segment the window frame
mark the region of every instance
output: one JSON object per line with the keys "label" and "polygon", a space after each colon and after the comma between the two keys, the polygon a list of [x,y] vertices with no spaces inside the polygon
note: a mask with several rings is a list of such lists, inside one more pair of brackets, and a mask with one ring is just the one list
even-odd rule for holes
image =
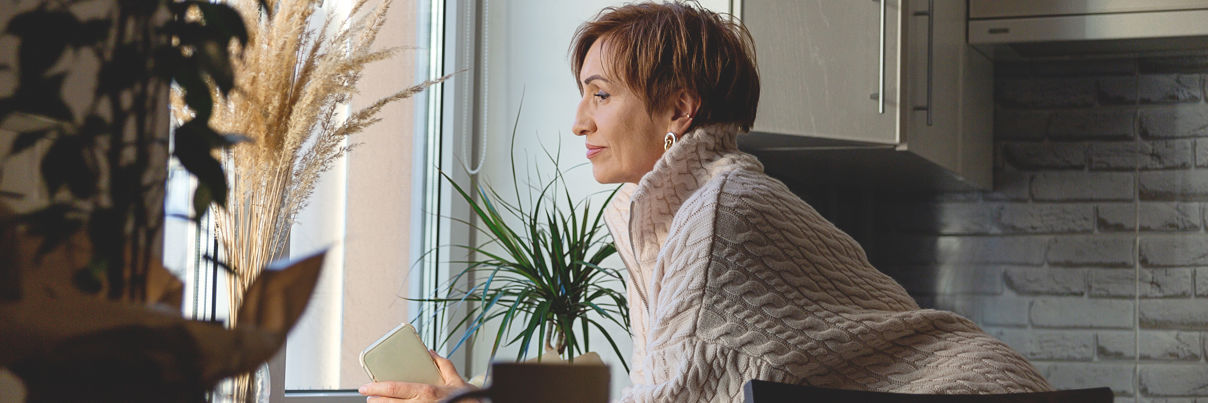
{"label": "window frame", "polygon": [[[418,171],[414,185],[422,194],[423,203],[413,203],[411,213],[413,226],[420,225],[422,236],[411,237],[411,255],[420,258],[411,274],[408,292],[416,296],[448,280],[447,264],[439,263],[464,258],[465,253],[441,246],[455,244],[469,244],[472,239],[471,228],[449,217],[468,217],[471,210],[439,175],[442,170],[460,184],[471,180],[463,170],[453,169],[460,157],[458,150],[475,147],[475,118],[477,108],[474,70],[477,45],[476,19],[481,0],[420,0],[427,2],[430,10],[429,33],[428,79],[437,78],[456,71],[459,76],[426,89],[426,102],[416,104],[417,117],[423,114],[426,140],[423,148],[414,149]],[[354,390],[285,390],[286,350],[284,345],[276,356],[269,361],[270,387],[270,403],[364,402],[364,397]],[[432,345],[445,332],[448,324],[421,320],[416,324],[426,344]],[[468,346],[448,357],[460,368],[467,368],[466,362],[470,355]],[[410,301],[409,312],[430,312],[432,307]],[[443,113],[466,108],[465,113]],[[452,96],[443,96],[447,90]],[[425,253],[434,248],[435,253]]]}

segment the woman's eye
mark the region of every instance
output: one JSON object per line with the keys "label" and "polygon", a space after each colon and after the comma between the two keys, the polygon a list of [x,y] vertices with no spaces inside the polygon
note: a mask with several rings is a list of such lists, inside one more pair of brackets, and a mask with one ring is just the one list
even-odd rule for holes
{"label": "woman's eye", "polygon": [[602,100],[606,100],[608,99],[610,95],[604,92],[601,91],[594,94],[593,93],[594,96],[599,98]]}

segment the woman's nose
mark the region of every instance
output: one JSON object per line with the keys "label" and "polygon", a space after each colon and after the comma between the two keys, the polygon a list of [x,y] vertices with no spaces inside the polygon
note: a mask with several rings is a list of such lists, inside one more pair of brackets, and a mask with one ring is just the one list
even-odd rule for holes
{"label": "woman's nose", "polygon": [[572,128],[573,133],[580,136],[588,134],[595,130],[595,125],[591,118],[585,109],[585,102],[580,102],[578,106]]}

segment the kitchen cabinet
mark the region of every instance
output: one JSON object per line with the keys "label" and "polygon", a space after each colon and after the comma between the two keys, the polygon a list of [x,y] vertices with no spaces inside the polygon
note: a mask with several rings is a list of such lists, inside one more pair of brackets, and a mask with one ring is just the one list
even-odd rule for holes
{"label": "kitchen cabinet", "polygon": [[742,3],[741,17],[754,38],[761,77],[761,96],[758,115],[751,135],[740,137],[743,148],[760,156],[774,173],[793,181],[886,184],[951,190],[991,188],[992,169],[993,69],[990,61],[966,44],[966,0],[847,0],[843,1],[749,0]]}

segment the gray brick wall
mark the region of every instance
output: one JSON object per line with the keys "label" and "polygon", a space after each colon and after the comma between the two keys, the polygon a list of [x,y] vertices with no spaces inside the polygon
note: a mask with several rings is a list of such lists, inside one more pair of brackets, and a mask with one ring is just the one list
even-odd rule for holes
{"label": "gray brick wall", "polygon": [[[1135,142],[1122,141],[1118,142],[1102,142],[1090,144],[1089,156],[1083,156],[1090,161],[1091,168],[1098,170],[1132,170],[1138,167],[1146,169],[1158,169],[1189,168],[1194,165],[1194,141],[1189,139],[1181,140],[1162,140]],[[1044,161],[1038,161],[1031,166],[1042,168],[1078,168],[1070,163],[1065,166],[1043,166]],[[1008,155],[1009,147],[1018,147],[1018,145],[1004,145],[1004,155]],[[1010,161],[1016,165],[1022,165],[1018,161]],[[1038,154],[1042,151],[1032,151]]]}
{"label": "gray brick wall", "polygon": [[1131,108],[1117,108],[1097,110],[1060,110],[1052,112],[1046,138],[1058,141],[1098,140],[1131,140],[1134,136],[1133,122],[1137,119],[1135,109]]}
{"label": "gray brick wall", "polygon": [[1198,231],[1201,226],[1201,207],[1194,203],[1145,202],[1141,203],[1126,203],[1102,204],[1098,206],[1097,215],[1098,228],[1102,232],[1110,232],[1114,231],[1133,232],[1139,224],[1141,231],[1163,232],[1168,231]]}
{"label": "gray brick wall", "polygon": [[799,191],[827,217],[847,217],[835,222],[862,242],[876,266],[900,281],[924,306],[951,310],[967,316],[1026,356],[1058,389],[1110,386],[1120,402],[1208,402],[1208,100],[1208,57],[1050,62],[1001,63],[996,66],[995,191],[953,194],[872,194],[832,188]]}
{"label": "gray brick wall", "polygon": [[1195,159],[1197,167],[1203,168],[1204,167],[1208,167],[1208,140],[1197,139],[1196,144],[1196,155]]}

